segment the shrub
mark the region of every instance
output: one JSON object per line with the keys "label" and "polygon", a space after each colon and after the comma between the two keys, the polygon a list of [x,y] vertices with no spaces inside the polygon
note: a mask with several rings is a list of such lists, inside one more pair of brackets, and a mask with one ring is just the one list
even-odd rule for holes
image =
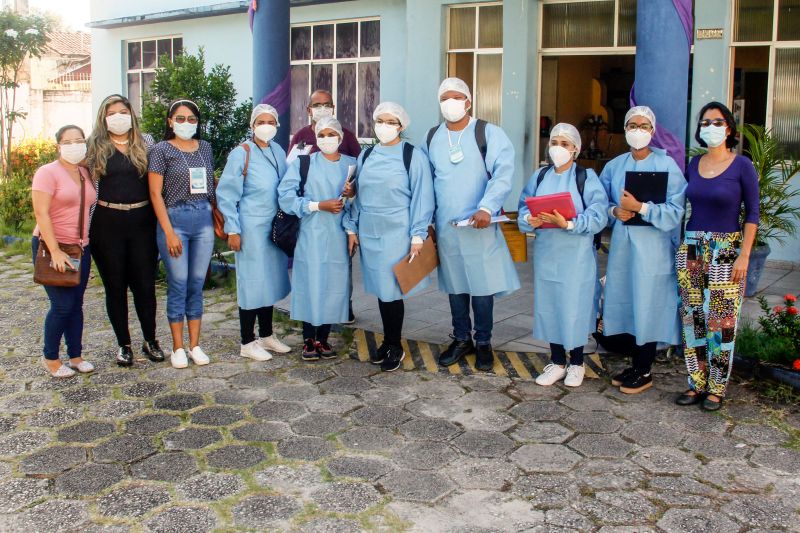
{"label": "shrub", "polygon": [[736,337],[736,352],[741,356],[766,362],[788,366],[792,365],[793,361],[797,356],[792,343],[788,338],[770,336],[750,323],[745,323],[739,327]]}
{"label": "shrub", "polygon": [[31,180],[29,176],[23,173],[15,172],[11,176],[0,179],[0,218],[5,226],[9,229],[15,232],[19,232],[25,225],[34,219],[31,202]]}
{"label": "shrub", "polygon": [[787,339],[794,346],[794,354],[800,354],[800,318],[796,304],[797,300],[796,296],[792,294],[786,294],[784,297],[784,306],[777,306],[770,310],[766,300],[763,296],[759,297],[760,306],[764,314],[758,319],[760,325],[763,332],[770,337]]}
{"label": "shrub", "polygon": [[42,138],[35,138],[31,139],[25,139],[12,147],[11,156],[11,164],[15,174],[20,174],[31,179],[38,168],[43,165],[52,162],[58,158],[58,153],[57,146],[54,140]]}

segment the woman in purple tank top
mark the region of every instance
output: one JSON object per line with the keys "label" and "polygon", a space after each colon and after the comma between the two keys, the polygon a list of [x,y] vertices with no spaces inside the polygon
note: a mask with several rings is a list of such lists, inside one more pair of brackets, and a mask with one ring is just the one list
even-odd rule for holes
{"label": "woman in purple tank top", "polygon": [[[709,149],[707,153],[692,160],[688,166],[686,196],[692,207],[684,239],[676,255],[676,261],[685,361],[687,367],[689,389],[677,398],[678,405],[690,405],[702,402],[703,409],[715,411],[721,407],[732,365],[735,336],[751,249],[754,243],[759,217],[759,200],[758,177],[751,160],[730,151],[737,144],[735,119],[727,107],[717,102],[709,102],[701,111],[695,137],[700,145]],[[744,209],[744,229],[739,217]]]}

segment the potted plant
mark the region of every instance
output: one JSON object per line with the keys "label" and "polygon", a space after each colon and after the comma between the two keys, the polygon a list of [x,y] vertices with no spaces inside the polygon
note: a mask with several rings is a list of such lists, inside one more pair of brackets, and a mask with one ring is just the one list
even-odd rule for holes
{"label": "potted plant", "polygon": [[787,237],[795,236],[800,219],[800,187],[792,187],[791,180],[800,170],[800,162],[787,154],[780,142],[770,131],[761,126],[746,124],[742,130],[742,136],[746,142],[744,152],[752,161],[759,179],[760,199],[760,219],[755,244],[751,252],[746,285],[746,296],[752,296],[757,292],[759,280],[770,251],[769,242],[774,241],[783,243]]}

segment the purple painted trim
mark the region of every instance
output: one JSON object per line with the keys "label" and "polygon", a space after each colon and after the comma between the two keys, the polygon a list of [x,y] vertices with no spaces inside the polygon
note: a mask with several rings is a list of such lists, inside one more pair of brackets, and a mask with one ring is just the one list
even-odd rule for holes
{"label": "purple painted trim", "polygon": [[677,12],[685,31],[689,47],[691,47],[693,40],[693,23],[692,0],[673,0],[674,7],[676,8]]}
{"label": "purple painted trim", "polygon": [[289,71],[282,82],[277,85],[270,93],[263,97],[259,103],[263,103],[271,105],[278,111],[279,115],[283,115],[289,111],[291,99],[291,71]]}
{"label": "purple painted trim", "polygon": [[[682,172],[685,171],[685,146],[673,133],[664,127],[658,128],[657,126],[651,142],[652,146],[666,150],[667,154],[673,158]],[[631,107],[638,105],[635,96],[635,83],[630,92],[629,102]]]}
{"label": "purple painted trim", "polygon": [[249,24],[251,32],[253,31],[254,21],[255,11],[253,3],[252,2],[248,10]]}

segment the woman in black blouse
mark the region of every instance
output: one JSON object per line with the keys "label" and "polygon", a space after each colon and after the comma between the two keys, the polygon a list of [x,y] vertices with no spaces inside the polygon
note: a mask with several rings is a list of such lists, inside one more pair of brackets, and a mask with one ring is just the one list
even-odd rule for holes
{"label": "woman in black blouse", "polygon": [[142,350],[151,361],[160,362],[165,359],[156,337],[156,306],[155,281],[158,255],[155,228],[156,220],[150,200],[147,175],[148,165],[148,151],[153,139],[141,135],[137,118],[126,98],[115,94],[106,98],[100,107],[94,129],[88,141],[87,164],[98,187],[98,198],[90,228],[91,252],[105,287],[107,312],[119,346],[115,362],[121,366],[132,366],[134,357],[128,325],[127,289],[131,290],[144,339]]}

